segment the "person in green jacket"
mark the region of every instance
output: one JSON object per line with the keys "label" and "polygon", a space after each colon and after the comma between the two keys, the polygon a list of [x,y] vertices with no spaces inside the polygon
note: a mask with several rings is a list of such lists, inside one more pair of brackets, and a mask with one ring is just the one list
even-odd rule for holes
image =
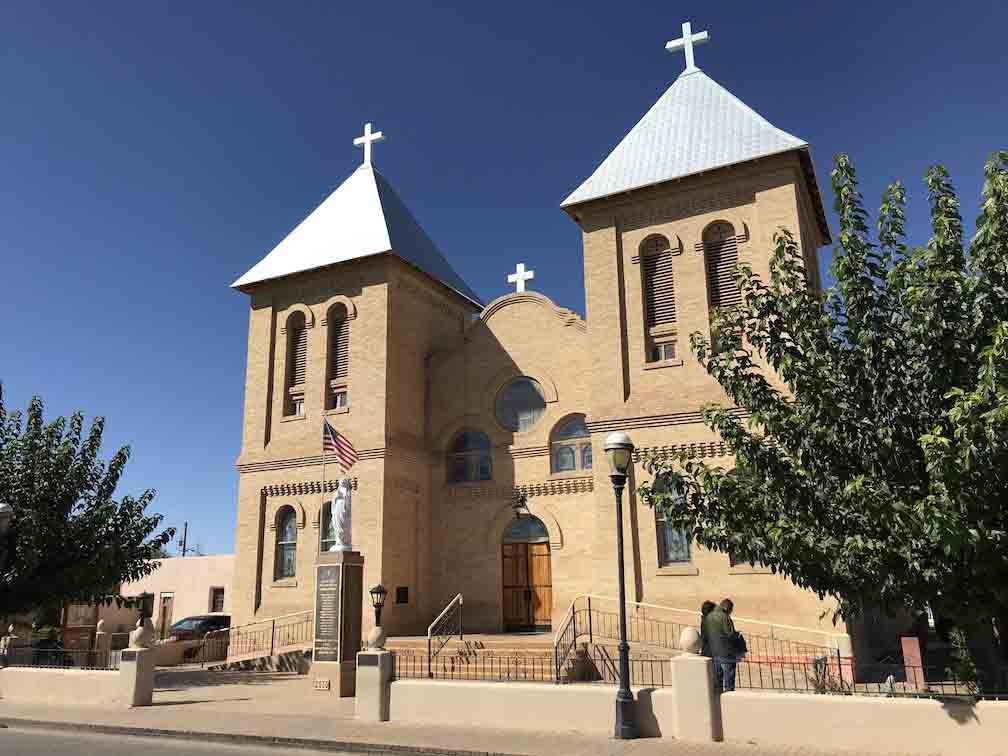
{"label": "person in green jacket", "polygon": [[731,599],[725,598],[720,603],[717,608],[710,612],[704,620],[704,629],[714,661],[716,688],[718,692],[729,692],[735,690],[735,677],[739,651],[738,636],[731,618],[734,605]]}

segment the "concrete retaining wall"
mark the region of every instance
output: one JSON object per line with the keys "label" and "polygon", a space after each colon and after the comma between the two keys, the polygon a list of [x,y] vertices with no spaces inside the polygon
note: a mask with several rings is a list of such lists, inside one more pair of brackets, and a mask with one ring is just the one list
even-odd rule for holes
{"label": "concrete retaining wall", "polygon": [[[571,731],[612,736],[614,727],[616,687],[601,685],[557,685],[542,683],[511,683],[429,680],[401,680],[391,683],[389,716],[391,721],[504,729]],[[674,736],[674,693],[667,689],[634,690],[638,728],[643,736]]]}
{"label": "concrete retaining wall", "polygon": [[1008,702],[982,702],[972,705],[931,700],[738,691],[721,696],[723,736],[726,741],[753,742],[761,746],[770,745],[797,747],[815,745],[823,748],[851,750],[861,754],[922,753],[955,756],[1002,756],[1008,752]]}
{"label": "concrete retaining wall", "polygon": [[5,701],[59,705],[80,705],[118,707],[149,706],[152,701],[154,681],[154,651],[150,649],[127,649],[122,652],[119,670],[91,670],[32,667],[0,667],[0,699]]}
{"label": "concrete retaining wall", "polygon": [[124,699],[119,670],[91,670],[18,667],[0,668],[0,697],[9,701],[40,703],[59,705],[79,705],[84,702],[90,705],[117,705]]}

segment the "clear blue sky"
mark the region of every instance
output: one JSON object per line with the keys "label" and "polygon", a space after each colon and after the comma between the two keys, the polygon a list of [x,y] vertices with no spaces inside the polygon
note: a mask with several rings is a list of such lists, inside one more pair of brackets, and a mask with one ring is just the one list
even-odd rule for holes
{"label": "clear blue sky", "polygon": [[158,490],[155,506],[172,526],[190,522],[190,538],[211,553],[232,551],[247,328],[247,298],[227,286],[266,253],[360,163],[351,141],[369,119],[389,137],[376,148],[376,162],[464,278],[486,301],[503,293],[514,263],[524,261],[537,272],[533,287],[579,312],[584,310],[579,232],[558,207],[683,69],[682,56],[663,51],[687,18],[713,38],[696,52],[700,67],[776,125],[810,142],[826,195],[831,154],[845,150],[855,158],[870,205],[893,176],[910,185],[913,240],[926,241],[926,206],[920,178],[930,162],[945,162],[962,192],[965,216],[971,229],[985,154],[1008,146],[1007,7],[1001,2],[829,3],[721,2],[437,3],[371,2],[49,3],[0,1],[0,269],[3,297],[0,373],[9,406],[22,406],[37,392],[52,415],[82,410],[107,416],[106,455],[125,442],[134,452],[120,491]]}

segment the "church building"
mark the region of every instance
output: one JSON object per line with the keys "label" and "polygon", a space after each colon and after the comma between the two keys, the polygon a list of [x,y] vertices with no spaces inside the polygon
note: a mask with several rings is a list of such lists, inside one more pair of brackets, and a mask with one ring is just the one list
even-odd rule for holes
{"label": "church building", "polygon": [[[817,249],[831,240],[807,142],[777,128],[692,64],[695,36],[684,26],[684,38],[668,45],[686,52],[687,67],[593,172],[560,205],[582,232],[586,317],[553,303],[522,265],[510,279],[517,290],[486,303],[467,285],[371,159],[372,146],[382,135],[365,128],[363,164],[259,262],[232,285],[250,298],[248,348],[233,584],[232,625],[313,609],[316,556],[329,546],[329,504],[340,478],[351,479],[353,545],[364,557],[364,588],[380,583],[390,591],[382,619],[389,635],[419,635],[457,593],[463,594],[466,631],[479,632],[556,628],[577,594],[616,596],[616,509],[604,451],[604,437],[615,429],[629,433],[638,448],[669,456],[681,450],[729,469],[734,465],[723,442],[700,422],[700,405],[727,398],[689,351],[689,334],[709,330],[712,309],[741,301],[731,270],[740,261],[766,277],[776,230],[787,227],[799,240],[814,287],[819,287]],[[833,607],[768,570],[703,549],[642,504],[632,491],[646,475],[638,464],[623,495],[627,600],[696,611],[704,600],[732,596],[739,616],[841,633],[823,613]],[[324,419],[334,427],[358,459],[344,475],[336,454],[321,454]]]}

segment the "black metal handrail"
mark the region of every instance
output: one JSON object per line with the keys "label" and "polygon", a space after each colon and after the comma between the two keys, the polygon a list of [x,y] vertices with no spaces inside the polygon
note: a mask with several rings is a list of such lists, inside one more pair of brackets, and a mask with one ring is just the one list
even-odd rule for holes
{"label": "black metal handrail", "polygon": [[427,635],[428,645],[427,664],[429,677],[433,677],[434,664],[439,654],[451,638],[458,634],[459,641],[463,639],[463,595],[459,592],[447,605],[429,627]]}

